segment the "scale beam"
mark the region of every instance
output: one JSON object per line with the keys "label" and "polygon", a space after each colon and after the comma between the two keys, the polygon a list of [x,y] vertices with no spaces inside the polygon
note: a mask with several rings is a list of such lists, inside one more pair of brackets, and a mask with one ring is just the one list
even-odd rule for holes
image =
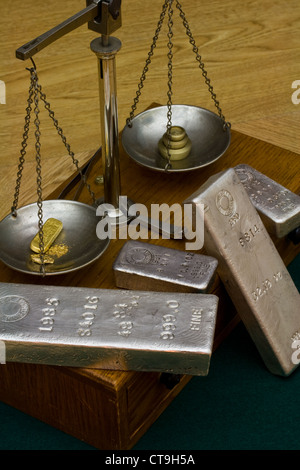
{"label": "scale beam", "polygon": [[98,3],[93,3],[86,8],[52,29],[17,49],[16,53],[16,57],[22,60],[28,59],[58,39],[77,28],[90,21],[94,19],[98,14]]}
{"label": "scale beam", "polygon": [[121,19],[120,8],[121,0],[87,0],[87,7],[55,27],[25,44],[16,50],[16,57],[21,60],[25,60],[30,58],[55,41],[68,33],[88,22],[88,28],[104,35],[109,35],[121,26]]}

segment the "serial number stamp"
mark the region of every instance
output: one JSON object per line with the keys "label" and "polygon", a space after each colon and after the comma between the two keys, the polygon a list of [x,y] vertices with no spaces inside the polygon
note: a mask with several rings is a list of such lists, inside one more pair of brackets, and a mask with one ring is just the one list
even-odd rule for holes
{"label": "serial number stamp", "polygon": [[58,306],[60,302],[59,299],[55,298],[50,298],[50,297],[45,300],[47,307],[43,308],[42,311],[42,317],[40,320],[40,324],[39,331],[44,332],[52,332],[54,327],[54,316],[56,315],[57,309]]}
{"label": "serial number stamp", "polygon": [[167,305],[171,310],[172,313],[168,313],[163,316],[162,330],[160,334],[160,338],[164,340],[171,340],[175,338],[176,322],[177,320],[175,315],[179,313],[179,309],[180,305],[178,301],[174,300],[169,300],[168,302],[167,300]]}
{"label": "serial number stamp", "polygon": [[98,304],[100,299],[96,296],[87,296],[85,300],[85,304],[83,308],[83,312],[80,319],[79,324],[79,328],[77,329],[77,333],[80,337],[87,336],[91,336],[92,334],[92,327],[94,323],[95,319],[96,313],[95,313],[98,307]]}
{"label": "serial number stamp", "polygon": [[138,296],[132,296],[130,301],[122,303],[116,304],[114,305],[115,309],[113,313],[113,317],[117,320],[121,320],[118,324],[118,335],[119,335],[125,338],[129,337],[132,333],[134,324],[133,321],[133,315],[136,309],[138,308],[139,304],[138,302],[140,297]]}
{"label": "serial number stamp", "polygon": [[239,242],[242,247],[244,247],[254,239],[261,230],[256,224],[253,227],[249,228],[247,232],[243,232],[245,233],[239,238]]}
{"label": "serial number stamp", "polygon": [[260,286],[257,286],[251,294],[255,302],[259,301],[262,297],[263,297],[271,290],[274,285],[275,284],[279,282],[283,278],[281,272],[277,272],[271,277],[272,281],[268,279],[264,280]]}

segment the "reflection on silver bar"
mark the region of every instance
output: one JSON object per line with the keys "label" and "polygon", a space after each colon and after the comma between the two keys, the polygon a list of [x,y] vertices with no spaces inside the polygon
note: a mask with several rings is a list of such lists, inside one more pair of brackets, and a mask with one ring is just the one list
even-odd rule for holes
{"label": "reflection on silver bar", "polygon": [[259,211],[263,221],[268,231],[274,234],[279,238],[286,236],[292,231],[300,226],[300,197],[258,171],[245,164],[234,167],[255,208]]}
{"label": "reflection on silver bar", "polygon": [[44,286],[0,283],[0,342],[4,342],[6,347],[6,362],[21,362],[119,370],[158,371],[178,374],[207,375],[211,358],[218,302],[217,296],[201,294],[156,293],[71,287]]}
{"label": "reflection on silver bar", "polygon": [[293,358],[295,340],[300,338],[300,298],[299,293],[249,197],[238,176],[232,168],[222,173],[214,176],[185,202],[196,204],[200,202],[205,204],[205,231],[204,246],[208,254],[217,258],[219,262],[219,275],[234,303],[241,318],[245,324],[266,365],[272,373],[280,375],[289,375],[297,366],[297,362]]}
{"label": "reflection on silver bar", "polygon": [[207,293],[209,290],[215,278],[216,269],[218,263],[216,259],[211,257],[197,254],[193,252],[189,252],[177,250],[138,241],[128,241],[121,250],[113,266],[117,286],[123,288],[129,289],[162,291],[175,292],[196,292]]}

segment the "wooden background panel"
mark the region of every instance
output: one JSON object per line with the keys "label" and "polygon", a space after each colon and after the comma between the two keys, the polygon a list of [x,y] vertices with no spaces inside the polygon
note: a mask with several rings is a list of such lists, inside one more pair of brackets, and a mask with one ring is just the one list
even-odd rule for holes
{"label": "wooden background panel", "polygon": [[[299,109],[291,100],[293,81],[300,79],[300,4],[298,0],[263,0],[227,1],[213,0],[191,1],[183,0],[181,2],[225,116],[232,124],[233,129],[272,143],[300,154],[300,140],[297,134],[300,122]],[[84,0],[52,0],[50,4],[41,0],[17,0],[13,2],[0,2],[0,79],[6,83],[6,105],[0,105],[0,219],[9,212],[15,184],[16,170],[22,137],[29,79],[29,73],[24,69],[31,64],[15,59],[15,49],[84,8]],[[98,92],[97,63],[89,45],[97,34],[83,26],[35,55],[41,84],[74,151],[82,164],[101,144]],[[161,10],[162,0],[122,0],[123,26],[114,34],[122,40],[123,46],[117,57],[117,75],[120,130],[124,127],[155,30]],[[174,103],[192,104],[214,109],[176,9],[174,7]],[[42,129],[43,186],[46,197],[73,172],[73,166],[44,109],[41,113]],[[138,113],[154,102],[166,103],[167,88],[166,25],[164,25],[144,87]],[[20,204],[36,200],[35,173],[35,156],[31,136]]]}

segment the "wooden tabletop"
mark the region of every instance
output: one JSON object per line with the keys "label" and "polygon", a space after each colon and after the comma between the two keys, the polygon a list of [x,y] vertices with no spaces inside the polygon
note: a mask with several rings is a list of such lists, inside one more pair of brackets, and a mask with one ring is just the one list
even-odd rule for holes
{"label": "wooden tabletop", "polygon": [[[277,145],[300,154],[299,119],[300,106],[292,102],[293,82],[300,79],[300,43],[299,39],[300,5],[298,0],[265,0],[261,2],[231,0],[227,2],[206,0],[200,2],[183,0],[182,5],[225,116],[235,130]],[[6,83],[6,104],[0,104],[0,129],[1,141],[0,164],[0,219],[9,212],[12,203],[24,121],[30,74],[24,69],[31,64],[15,59],[15,49],[53,27],[85,7],[85,0],[52,0],[50,4],[41,0],[25,0],[21,2],[1,2],[0,67],[0,79]],[[40,82],[71,145],[81,164],[101,145],[97,67],[96,58],[90,50],[90,42],[98,35],[83,25],[45,49],[35,56]],[[117,69],[119,120],[119,129],[124,128],[162,8],[162,0],[131,0],[122,3],[123,26],[114,34],[122,41],[122,48],[117,57]],[[176,8],[174,8],[174,103],[195,105],[215,110],[210,98]],[[41,112],[43,189],[45,198],[75,170],[45,111]],[[164,25],[142,94],[138,112],[142,111],[155,101],[165,105],[167,98],[167,48],[166,25]],[[34,138],[31,134],[21,192],[20,204],[36,201]]]}

